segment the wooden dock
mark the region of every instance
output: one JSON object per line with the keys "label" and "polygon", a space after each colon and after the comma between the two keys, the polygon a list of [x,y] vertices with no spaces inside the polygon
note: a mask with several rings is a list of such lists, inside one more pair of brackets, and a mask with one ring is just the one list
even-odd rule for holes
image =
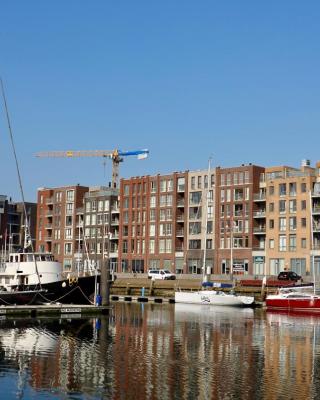
{"label": "wooden dock", "polygon": [[136,302],[145,303],[149,302],[156,303],[175,303],[175,299],[170,297],[171,298],[165,297],[145,296],[125,295],[111,295],[111,301],[118,302],[116,301],[132,302]]}
{"label": "wooden dock", "polygon": [[75,305],[51,304],[49,305],[27,305],[5,306],[0,306],[0,317],[11,316],[37,317],[40,316],[64,316],[71,315],[86,316],[102,314],[107,314],[111,308],[111,306],[80,305]]}

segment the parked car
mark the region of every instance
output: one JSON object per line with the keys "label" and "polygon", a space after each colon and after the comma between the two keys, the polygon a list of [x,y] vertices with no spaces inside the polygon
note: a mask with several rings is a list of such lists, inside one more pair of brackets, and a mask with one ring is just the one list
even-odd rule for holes
{"label": "parked car", "polygon": [[158,270],[149,270],[148,273],[148,279],[153,279],[170,280],[175,280],[176,278],[175,274],[170,272],[170,271],[165,269],[162,269]]}
{"label": "parked car", "polygon": [[291,271],[281,271],[278,276],[278,280],[288,280],[298,282],[296,281],[302,280],[301,276],[296,273],[297,272]]}

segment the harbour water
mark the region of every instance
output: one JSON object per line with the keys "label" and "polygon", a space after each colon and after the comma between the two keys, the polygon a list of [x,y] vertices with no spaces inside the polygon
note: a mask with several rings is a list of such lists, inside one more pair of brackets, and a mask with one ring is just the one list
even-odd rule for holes
{"label": "harbour water", "polygon": [[1,399],[140,399],[317,399],[320,391],[320,317],[270,313],[260,310],[174,304],[140,304],[116,303],[109,317],[84,319],[74,315],[67,315],[62,319],[0,319],[0,377]]}

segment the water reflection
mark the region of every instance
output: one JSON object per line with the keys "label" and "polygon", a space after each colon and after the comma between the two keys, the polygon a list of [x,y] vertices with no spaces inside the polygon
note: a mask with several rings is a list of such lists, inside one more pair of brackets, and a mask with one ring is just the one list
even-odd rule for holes
{"label": "water reflection", "polygon": [[132,304],[118,303],[109,318],[87,319],[76,318],[27,320],[0,320],[0,387],[7,392],[6,398],[66,398],[153,399],[285,399],[315,398],[320,388],[319,379],[319,359],[320,317],[269,313],[259,310],[219,307],[183,305]]}

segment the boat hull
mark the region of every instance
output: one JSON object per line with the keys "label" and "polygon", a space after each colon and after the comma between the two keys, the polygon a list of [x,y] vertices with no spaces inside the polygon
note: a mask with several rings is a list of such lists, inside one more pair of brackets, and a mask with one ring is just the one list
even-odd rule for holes
{"label": "boat hull", "polygon": [[4,306],[9,305],[38,305],[44,303],[44,297],[47,293],[46,290],[28,290],[26,291],[22,291],[0,292],[0,305]]}
{"label": "boat hull", "polygon": [[205,304],[210,305],[225,306],[244,307],[249,306],[253,306],[254,302],[254,298],[249,296],[239,296],[231,294],[225,294],[224,292],[208,291],[199,291],[195,292],[175,292],[175,303],[199,304],[203,305]]}
{"label": "boat hull", "polygon": [[279,296],[269,296],[266,300],[266,305],[268,310],[283,310],[287,311],[315,313],[320,313],[320,298],[316,297],[304,298],[297,299],[291,298],[292,299],[286,298],[282,298]]}

